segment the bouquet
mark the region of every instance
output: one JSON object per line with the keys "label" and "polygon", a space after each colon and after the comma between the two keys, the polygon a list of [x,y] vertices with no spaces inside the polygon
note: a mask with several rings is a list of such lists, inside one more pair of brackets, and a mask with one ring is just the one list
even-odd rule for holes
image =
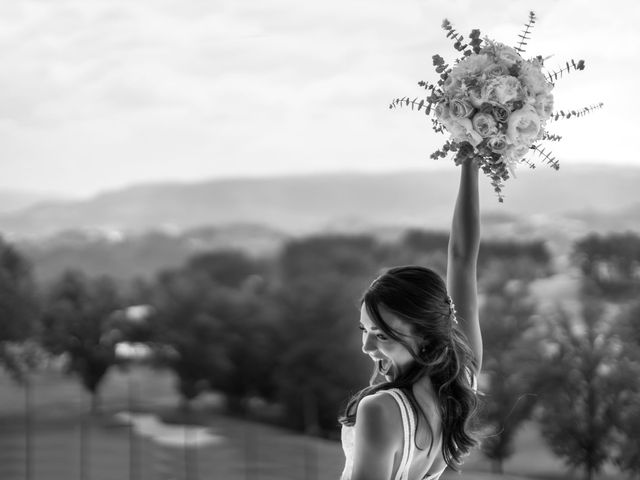
{"label": "bouquet", "polygon": [[556,71],[546,72],[542,55],[527,59],[523,57],[530,32],[535,22],[535,12],[530,12],[528,21],[517,46],[511,47],[487,38],[481,39],[479,30],[473,29],[466,44],[463,35],[458,34],[448,20],[444,20],[442,26],[449,37],[455,40],[454,48],[463,55],[450,67],[440,55],[433,55],[433,63],[440,78],[437,83],[418,82],[429,93],[425,99],[395,98],[389,108],[408,107],[433,115],[433,127],[436,132],[449,132],[449,140],[430,156],[435,159],[445,157],[451,152],[455,154],[454,160],[458,164],[468,157],[476,157],[483,172],[489,177],[501,203],[503,182],[512,175],[517,164],[526,163],[533,168],[535,164],[525,157],[532,151],[546,163],[558,170],[560,164],[540,143],[545,140],[558,141],[562,138],[546,131],[547,123],[562,118],[578,117],[602,106],[602,103],[576,110],[554,112],[554,98],[552,92],[555,81],[565,73],[584,69],[584,60],[566,62],[565,66]]}

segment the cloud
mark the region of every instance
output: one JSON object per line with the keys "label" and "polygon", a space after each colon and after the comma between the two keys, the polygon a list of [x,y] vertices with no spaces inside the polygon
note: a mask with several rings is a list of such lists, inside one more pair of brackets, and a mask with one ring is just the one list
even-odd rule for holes
{"label": "cloud", "polygon": [[[292,0],[203,1],[147,0],[136,1],[60,0],[54,4],[40,0],[0,3],[0,106],[0,142],[4,145],[1,185],[85,193],[129,183],[159,179],[195,179],[212,176],[311,171],[326,169],[388,169],[431,165],[427,155],[445,139],[432,133],[427,118],[410,112],[386,110],[392,97],[421,94],[416,81],[434,79],[430,56],[436,52],[453,59],[454,49],[439,25],[445,16],[464,34],[476,27],[496,39],[513,44],[527,19],[529,4],[505,0],[484,1],[482,9],[470,0],[396,0],[331,0],[303,3]],[[592,117],[558,124],[558,132],[566,138],[554,149],[561,158],[624,159],[625,150],[611,138],[634,138],[638,125],[633,112],[638,111],[638,95],[632,95],[640,78],[638,24],[640,8],[634,1],[615,0],[587,6],[579,0],[543,0],[536,4],[538,18],[529,47],[532,54],[553,54],[549,64],[572,58],[586,58],[588,68],[557,83],[556,104],[569,109],[604,100],[606,108]]]}

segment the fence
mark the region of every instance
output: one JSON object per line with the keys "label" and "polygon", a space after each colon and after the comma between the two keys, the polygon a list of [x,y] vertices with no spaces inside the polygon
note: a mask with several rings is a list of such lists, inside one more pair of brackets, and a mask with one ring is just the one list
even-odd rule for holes
{"label": "fence", "polygon": [[339,443],[291,433],[263,424],[212,414],[206,425],[167,424],[159,419],[158,412],[175,410],[178,403],[165,377],[160,384],[152,371],[138,371],[136,376],[129,372],[115,372],[104,386],[102,414],[91,415],[89,400],[72,379],[53,373],[33,377],[21,387],[5,377],[0,377],[0,480],[200,480],[204,479],[247,480],[296,479],[319,480],[339,478],[343,460]]}

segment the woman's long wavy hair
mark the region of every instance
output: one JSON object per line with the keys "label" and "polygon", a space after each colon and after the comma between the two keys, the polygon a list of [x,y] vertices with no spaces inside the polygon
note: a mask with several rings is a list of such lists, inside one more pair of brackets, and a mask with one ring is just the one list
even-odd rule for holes
{"label": "woman's long wavy hair", "polygon": [[[377,365],[373,373],[370,386],[366,387],[351,398],[340,421],[344,425],[355,425],[358,404],[364,397],[379,391],[394,388],[401,388],[407,395],[420,418],[424,418],[431,433],[431,448],[433,444],[433,429],[412,392],[412,385],[425,375],[430,378],[438,397],[443,439],[442,448],[443,457],[448,466],[456,470],[462,459],[477,442],[471,430],[470,422],[477,408],[477,395],[474,387],[476,363],[466,337],[459,327],[451,300],[441,277],[431,269],[418,266],[404,266],[390,269],[372,282],[361,299],[372,321],[389,337],[404,345],[416,360],[409,369],[391,381],[374,383],[378,375]],[[407,337],[392,329],[385,321],[380,312],[381,308],[410,325],[414,336],[418,343],[418,350],[409,342]]]}

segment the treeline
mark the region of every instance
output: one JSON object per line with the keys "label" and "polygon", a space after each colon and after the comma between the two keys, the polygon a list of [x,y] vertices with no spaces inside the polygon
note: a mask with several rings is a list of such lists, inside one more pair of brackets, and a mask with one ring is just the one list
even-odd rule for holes
{"label": "treeline", "polygon": [[[371,280],[387,266],[414,263],[428,265],[444,274],[446,263],[447,234],[413,230],[394,242],[381,242],[369,236],[322,235],[291,241],[273,258],[253,258],[239,251],[213,251],[192,257],[180,267],[159,272],[155,277],[122,284],[109,277],[90,277],[78,271],[68,271],[48,284],[35,285],[29,261],[13,245],[0,240],[0,359],[17,379],[36,365],[42,352],[67,356],[69,369],[98,400],[101,381],[112,366],[127,361],[116,348],[126,342],[145,345],[153,355],[145,360],[174,372],[184,408],[203,391],[224,393],[230,413],[252,415],[312,434],[335,437],[339,431],[336,419],[349,396],[367,384],[372,367],[361,351],[358,311],[359,296]],[[542,242],[487,241],[482,244],[478,270],[485,355],[479,427],[483,451],[498,471],[513,452],[515,435],[525,421],[537,421],[550,448],[572,466],[583,468],[589,478],[608,462],[633,475],[640,472],[637,454],[640,449],[640,299],[640,238],[632,234],[586,237],[575,244],[571,259],[554,259]]]}

